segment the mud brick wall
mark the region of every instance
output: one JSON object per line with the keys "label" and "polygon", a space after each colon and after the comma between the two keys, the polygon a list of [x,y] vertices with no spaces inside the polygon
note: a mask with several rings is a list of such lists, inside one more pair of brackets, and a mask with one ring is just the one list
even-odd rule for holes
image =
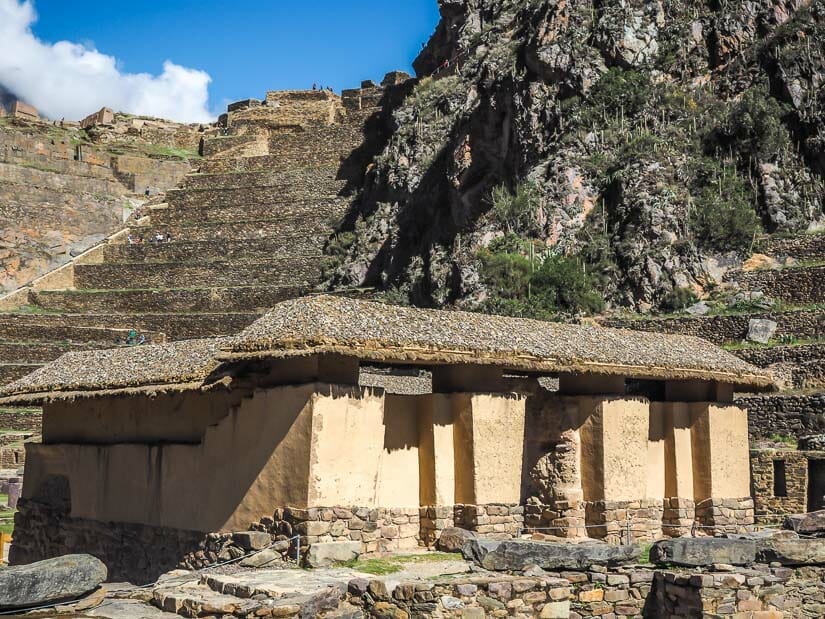
{"label": "mud brick wall", "polygon": [[825,272],[825,266],[802,268],[788,268],[780,270],[760,270],[736,274],[736,280],[744,290],[761,291],[770,298],[781,299],[789,302],[802,304],[819,303],[825,301],[825,287],[822,283]]}
{"label": "mud brick wall", "polygon": [[825,313],[814,311],[795,311],[793,312],[769,312],[747,315],[696,317],[698,318],[687,317],[647,320],[635,320],[623,319],[602,321],[602,326],[665,333],[672,333],[698,336],[717,344],[742,341],[746,337],[750,318],[767,319],[777,322],[776,337],[787,336],[809,338],[819,338],[825,336]]}
{"label": "mud brick wall", "polygon": [[22,409],[6,408],[0,410],[0,429],[22,432],[40,433],[42,426],[42,409]]}
{"label": "mud brick wall", "polygon": [[[756,517],[769,520],[781,519],[785,514],[807,512],[808,471],[808,459],[814,457],[825,458],[825,454],[818,452],[803,452],[788,450],[771,450],[752,450],[750,456],[752,488]],[[774,461],[783,461],[785,466],[786,496],[775,496],[774,491]]]}
{"label": "mud brick wall", "polygon": [[779,395],[761,396],[757,395],[739,398],[734,403],[748,411],[749,435],[753,441],[769,437],[774,434],[798,438],[805,435],[820,433],[825,431],[825,394],[815,394],[813,395]]}

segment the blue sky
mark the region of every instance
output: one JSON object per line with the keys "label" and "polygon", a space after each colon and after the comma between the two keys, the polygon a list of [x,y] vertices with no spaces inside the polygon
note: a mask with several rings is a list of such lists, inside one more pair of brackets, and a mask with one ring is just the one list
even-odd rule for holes
{"label": "blue sky", "polygon": [[[115,58],[117,71],[124,74],[145,73],[161,75],[164,61],[210,75],[208,111],[220,112],[228,101],[263,96],[266,90],[311,87],[313,81],[338,90],[357,86],[363,78],[379,80],[386,72],[396,69],[411,70],[411,63],[438,23],[437,0],[316,0],[312,2],[236,0],[110,0],[104,3],[88,0],[33,0],[38,19],[29,26],[36,39],[45,44],[67,40]],[[24,0],[4,0],[21,4]]]}

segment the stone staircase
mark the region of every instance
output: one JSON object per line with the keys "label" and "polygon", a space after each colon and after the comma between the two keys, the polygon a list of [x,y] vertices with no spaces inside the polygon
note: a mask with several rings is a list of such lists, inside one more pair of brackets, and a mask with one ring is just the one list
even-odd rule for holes
{"label": "stone staircase", "polygon": [[[825,283],[825,233],[765,238],[756,246],[755,251],[770,258],[766,268],[733,271],[726,276],[726,284],[739,289],[752,300],[715,315],[674,317],[637,320],[605,320],[605,325],[653,331],[697,335],[727,348],[734,354],[759,367],[771,369],[784,385],[779,393],[742,397],[738,402],[749,409],[752,440],[774,435],[794,437],[806,433],[825,432]],[[765,320],[776,323],[776,329],[770,341],[764,345],[744,343],[753,320]],[[761,300],[771,300],[775,306],[771,309],[758,308]]]}
{"label": "stone staircase", "polygon": [[[215,129],[206,132],[202,146],[204,158],[198,171],[187,175],[177,188],[167,192],[165,204],[151,206],[143,218],[58,274],[47,276],[0,302],[6,311],[0,314],[0,382],[13,380],[68,351],[122,345],[133,328],[150,342],[225,335],[239,332],[277,302],[312,291],[321,282],[324,244],[349,207],[348,184],[364,169],[354,152],[365,142],[365,123],[377,112],[382,88],[371,86],[366,90],[350,91],[345,101],[329,92],[269,92],[264,102],[252,100],[232,104]],[[165,241],[153,242],[159,233]]]}

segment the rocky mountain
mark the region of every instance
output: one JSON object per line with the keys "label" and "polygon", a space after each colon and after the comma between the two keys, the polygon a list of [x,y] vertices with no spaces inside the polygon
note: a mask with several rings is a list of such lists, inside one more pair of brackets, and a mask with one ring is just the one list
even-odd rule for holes
{"label": "rocky mountain", "polygon": [[714,290],[762,233],[796,233],[822,227],[825,190],[825,0],[685,0],[440,0],[441,23],[415,63],[418,81],[383,117],[385,140],[369,167],[358,202],[326,250],[337,259],[329,284],[377,286],[389,299],[421,305],[456,305],[520,315],[548,316],[620,308],[645,311],[667,309]]}

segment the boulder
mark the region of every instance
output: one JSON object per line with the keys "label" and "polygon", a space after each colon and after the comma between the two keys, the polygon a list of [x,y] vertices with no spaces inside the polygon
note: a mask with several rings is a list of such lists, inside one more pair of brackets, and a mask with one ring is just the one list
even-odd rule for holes
{"label": "boulder", "polygon": [[712,309],[705,301],[701,301],[692,305],[686,309],[686,312],[692,315],[701,316],[706,315]]}
{"label": "boulder", "polygon": [[787,566],[820,565],[825,564],[825,539],[820,538],[814,539],[785,539],[781,537],[777,537],[760,542],[757,556],[759,561],[765,563],[777,562]]}
{"label": "boulder", "polygon": [[812,535],[816,536],[825,534],[825,509],[819,511],[811,512],[804,514],[796,514],[787,516],[783,523],[783,528],[791,530],[803,535]]}
{"label": "boulder", "polygon": [[747,340],[758,343],[767,344],[773,336],[778,326],[776,322],[768,319],[750,319],[748,329]]}
{"label": "boulder", "polygon": [[274,549],[268,548],[247,557],[240,561],[240,566],[243,567],[260,568],[268,566],[274,562],[282,560],[282,555]]}
{"label": "boulder", "polygon": [[475,532],[460,528],[454,527],[448,527],[443,530],[437,542],[437,549],[444,552],[459,552],[466,542],[477,537]]}
{"label": "boulder", "polygon": [[361,544],[358,540],[349,542],[332,542],[314,543],[310,545],[306,555],[306,563],[308,567],[327,567],[335,563],[351,561],[357,559],[361,552]]}
{"label": "boulder", "polygon": [[614,546],[601,543],[586,543],[576,544],[534,541],[530,540],[507,540],[501,541],[477,539],[471,539],[461,548],[465,559],[471,560],[486,569],[494,571],[521,571],[531,566],[535,566],[547,570],[577,570],[586,569],[594,565],[617,565],[636,561],[641,554],[638,546]]}
{"label": "boulder", "polygon": [[239,546],[246,551],[251,551],[260,550],[267,547],[272,543],[272,539],[271,535],[265,532],[253,531],[238,532],[233,534],[233,541]]}
{"label": "boulder", "polygon": [[13,609],[37,606],[54,602],[73,600],[94,590],[107,579],[107,568],[101,561],[90,555],[79,554],[59,557],[25,565],[0,569],[0,609]]}
{"label": "boulder", "polygon": [[668,540],[664,540],[654,543],[650,551],[650,560],[657,564],[668,564],[692,567],[708,567],[717,564],[726,564],[740,566],[753,564],[756,560],[757,546],[756,541],[751,539],[699,538],[684,537]]}

